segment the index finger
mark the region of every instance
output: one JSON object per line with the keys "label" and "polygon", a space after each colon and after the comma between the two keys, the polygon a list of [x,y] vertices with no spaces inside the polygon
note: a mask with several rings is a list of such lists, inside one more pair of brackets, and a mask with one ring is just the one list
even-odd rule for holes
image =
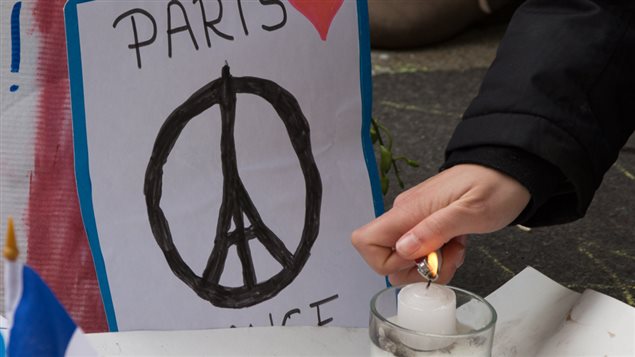
{"label": "index finger", "polygon": [[396,241],[404,234],[414,227],[422,218],[417,216],[403,207],[394,207],[379,217],[362,227],[353,232],[352,239],[353,244],[370,267],[380,274],[385,275],[401,270],[413,264],[412,260],[405,259],[397,254],[394,249]]}

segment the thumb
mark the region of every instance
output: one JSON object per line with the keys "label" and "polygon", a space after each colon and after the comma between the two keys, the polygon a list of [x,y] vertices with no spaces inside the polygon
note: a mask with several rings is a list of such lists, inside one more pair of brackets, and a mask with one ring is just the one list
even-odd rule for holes
{"label": "thumb", "polygon": [[403,259],[413,260],[427,255],[431,252],[440,248],[452,238],[470,233],[478,233],[483,228],[476,225],[478,221],[475,214],[456,202],[435,212],[427,217],[402,236],[396,243],[396,251]]}

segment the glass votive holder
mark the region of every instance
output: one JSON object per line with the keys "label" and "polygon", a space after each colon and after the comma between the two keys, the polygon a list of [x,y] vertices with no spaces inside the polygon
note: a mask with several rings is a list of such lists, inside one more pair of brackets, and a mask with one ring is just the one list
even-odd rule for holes
{"label": "glass votive holder", "polygon": [[491,357],[494,332],[497,315],[493,307],[483,298],[465,290],[448,286],[456,295],[456,333],[450,334],[435,334],[408,329],[400,325],[397,308],[398,304],[398,293],[402,287],[391,287],[381,290],[371,299],[369,333],[371,341],[371,356],[480,356]]}

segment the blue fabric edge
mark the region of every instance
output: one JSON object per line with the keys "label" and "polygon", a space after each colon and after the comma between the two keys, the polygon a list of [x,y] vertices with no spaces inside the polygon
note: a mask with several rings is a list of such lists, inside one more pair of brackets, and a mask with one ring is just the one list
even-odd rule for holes
{"label": "blue fabric edge", "polygon": [[[5,354],[12,356],[47,355],[63,356],[69,345],[77,326],[64,307],[46,283],[34,269],[25,264],[23,264],[19,273],[21,275],[22,287],[16,306],[11,327],[10,340]],[[34,322],[30,319],[39,318],[45,321]]]}
{"label": "blue fabric edge", "polygon": [[94,1],[92,0],[68,0],[64,8],[66,39],[70,87],[73,134],[75,174],[81,213],[90,247],[109,329],[112,333],[118,331],[116,317],[102,252],[97,231],[92,198],[92,186],[90,178],[87,140],[82,66],[77,8],[79,4]]}
{"label": "blue fabric edge", "polygon": [[372,81],[370,47],[370,43],[369,20],[367,0],[357,0],[360,66],[360,84],[362,104],[362,124],[361,133],[362,145],[366,164],[368,171],[373,198],[375,216],[379,216],[384,213],[384,204],[374,150],[370,135],[370,130],[372,111]]}
{"label": "blue fabric edge", "polygon": [[[359,39],[360,73],[360,84],[362,104],[362,120],[361,137],[364,156],[369,176],[373,198],[375,216],[378,217],[385,212],[383,197],[374,150],[370,135],[370,130],[372,111],[372,71],[370,51],[370,42],[369,17],[367,0],[357,0],[358,25]],[[387,287],[391,286],[387,275],[385,281]]]}

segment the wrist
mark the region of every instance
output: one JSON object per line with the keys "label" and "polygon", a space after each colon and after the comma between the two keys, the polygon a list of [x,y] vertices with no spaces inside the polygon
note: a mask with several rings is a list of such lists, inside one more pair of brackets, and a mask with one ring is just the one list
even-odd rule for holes
{"label": "wrist", "polygon": [[490,168],[502,173],[514,179],[528,191],[530,196],[529,202],[518,216],[513,220],[512,224],[520,224],[528,222],[532,217],[549,198],[555,194],[560,184],[565,180],[560,170],[546,161],[534,155],[513,147],[497,146],[481,146],[472,148],[455,150],[447,153],[447,158],[440,170],[444,170],[459,164],[476,164]]}

